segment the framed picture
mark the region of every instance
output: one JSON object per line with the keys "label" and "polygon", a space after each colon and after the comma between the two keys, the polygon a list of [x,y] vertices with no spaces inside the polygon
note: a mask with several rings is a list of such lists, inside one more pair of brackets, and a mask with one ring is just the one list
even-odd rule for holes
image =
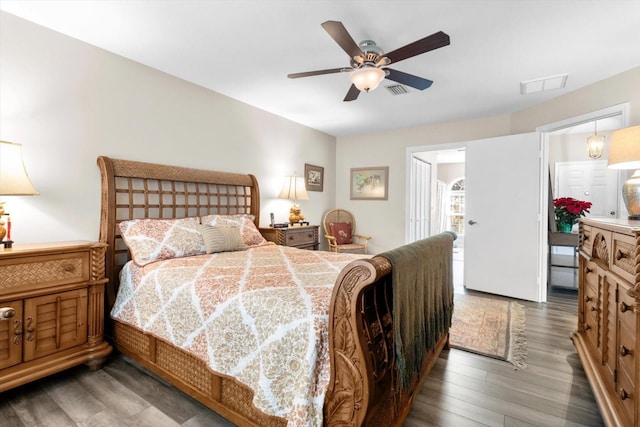
{"label": "framed picture", "polygon": [[305,183],[307,191],[316,191],[323,192],[323,186],[324,168],[322,167],[309,164],[305,164]]}
{"label": "framed picture", "polygon": [[350,200],[388,200],[388,167],[368,167],[366,168],[351,168],[350,173]]}

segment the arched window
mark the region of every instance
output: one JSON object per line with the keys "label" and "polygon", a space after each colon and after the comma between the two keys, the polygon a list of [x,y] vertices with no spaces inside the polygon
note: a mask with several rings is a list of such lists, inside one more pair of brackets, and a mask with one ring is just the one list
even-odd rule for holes
{"label": "arched window", "polygon": [[465,193],[465,181],[463,177],[455,181],[454,181],[450,188],[449,195],[449,212],[448,216],[450,229],[460,235],[464,235],[464,215],[465,199],[464,201]]}

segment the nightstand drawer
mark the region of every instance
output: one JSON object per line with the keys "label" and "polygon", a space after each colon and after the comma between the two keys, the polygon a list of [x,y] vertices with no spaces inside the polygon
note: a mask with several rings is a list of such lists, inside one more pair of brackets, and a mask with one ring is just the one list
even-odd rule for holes
{"label": "nightstand drawer", "polygon": [[286,246],[299,246],[311,244],[315,244],[317,240],[316,229],[307,228],[309,229],[295,230],[290,230],[286,234]]}
{"label": "nightstand drawer", "polygon": [[269,227],[265,228],[260,228],[260,231],[266,240],[273,242],[279,245],[304,249],[317,250],[319,245],[319,226],[310,225],[308,226],[295,226],[284,228],[273,228]]}
{"label": "nightstand drawer", "polygon": [[89,251],[25,257],[9,260],[0,259],[0,276],[2,280],[0,284],[0,291],[13,291],[21,288],[34,289],[44,288],[52,285],[71,284],[89,280]]}

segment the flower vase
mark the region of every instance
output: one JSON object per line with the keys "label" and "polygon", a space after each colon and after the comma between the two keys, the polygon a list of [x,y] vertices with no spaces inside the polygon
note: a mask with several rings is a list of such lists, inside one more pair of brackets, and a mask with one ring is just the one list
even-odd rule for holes
{"label": "flower vase", "polygon": [[565,221],[561,221],[559,222],[558,223],[558,230],[563,233],[572,233],[573,223]]}

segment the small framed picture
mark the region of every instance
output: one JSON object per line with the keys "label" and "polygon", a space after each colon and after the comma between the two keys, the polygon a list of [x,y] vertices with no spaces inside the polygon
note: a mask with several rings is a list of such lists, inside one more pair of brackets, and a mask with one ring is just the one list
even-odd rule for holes
{"label": "small framed picture", "polygon": [[309,164],[305,164],[305,182],[307,191],[316,191],[323,192],[324,168],[322,167]]}
{"label": "small framed picture", "polygon": [[350,173],[350,200],[388,200],[388,167],[367,167],[365,168],[351,168]]}

